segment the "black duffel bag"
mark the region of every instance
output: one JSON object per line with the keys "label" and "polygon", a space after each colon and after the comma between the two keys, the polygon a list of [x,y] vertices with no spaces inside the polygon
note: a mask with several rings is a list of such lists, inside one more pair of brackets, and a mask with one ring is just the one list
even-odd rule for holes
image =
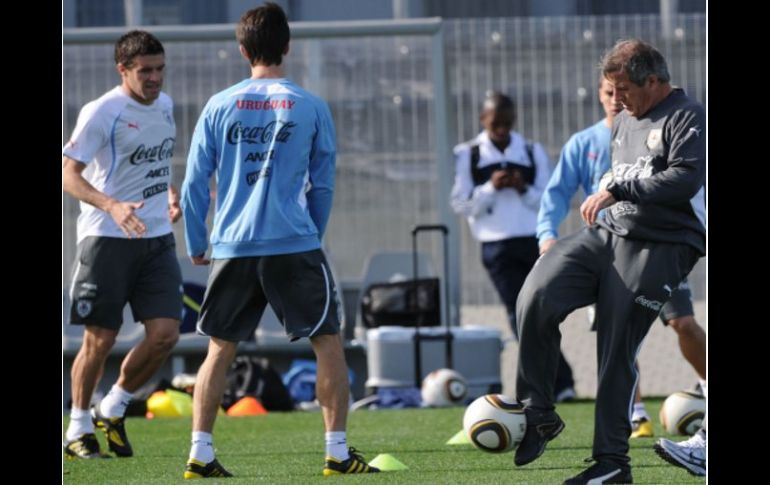
{"label": "black duffel bag", "polygon": [[440,298],[440,278],[425,278],[420,279],[389,283],[383,283],[373,284],[366,289],[361,304],[362,317],[365,327],[372,328],[389,325],[402,326],[439,326],[441,321]]}

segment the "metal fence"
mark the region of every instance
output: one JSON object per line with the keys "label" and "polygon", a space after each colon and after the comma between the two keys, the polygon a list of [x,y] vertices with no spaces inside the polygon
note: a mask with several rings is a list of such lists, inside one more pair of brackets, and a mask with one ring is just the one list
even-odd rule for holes
{"label": "metal fence", "polygon": [[[498,300],[480,263],[478,244],[470,237],[465,222],[449,215],[448,195],[455,167],[449,149],[479,132],[478,109],[486,91],[494,89],[511,93],[518,105],[518,131],[544,144],[554,163],[568,136],[602,118],[596,91],[596,65],[602,52],[620,37],[640,37],[658,46],[668,60],[674,82],[704,103],[707,85],[705,14],[675,15],[670,26],[662,27],[659,15],[477,19],[452,21],[422,20],[291,24],[294,36],[286,62],[288,76],[329,101],[337,130],[338,154],[337,190],[326,242],[342,280],[359,280],[366,257],[376,251],[409,250],[409,231],[414,224],[442,221],[458,228],[452,259],[462,262],[453,269],[462,274],[461,297],[462,304],[492,303]],[[174,98],[178,133],[174,161],[174,183],[181,184],[189,141],[200,110],[211,95],[250,75],[237,50],[233,26],[185,26],[179,35],[163,38],[167,57],[166,91]],[[63,57],[62,143],[72,132],[80,107],[119,83],[112,60],[112,43],[120,33],[95,44],[87,30],[65,31]],[[68,195],[63,200],[63,288],[68,287],[70,266],[74,257],[76,205]],[[703,266],[699,263],[692,278],[695,296],[702,299],[705,285]],[[574,212],[561,228],[565,234],[581,226]],[[440,261],[440,243],[436,240],[429,243],[436,262]],[[407,25],[400,35],[394,35],[382,26]],[[179,225],[175,228],[179,253],[183,257],[182,234]],[[448,103],[441,97],[447,81]],[[437,28],[418,28],[434,22]]]}
{"label": "metal fence", "polygon": [[[706,67],[706,31],[705,14],[675,15],[666,26],[658,15],[479,19],[454,21],[448,24],[446,39],[449,85],[454,110],[455,140],[468,140],[481,130],[478,118],[480,106],[487,90],[500,90],[512,96],[517,105],[518,117],[516,130],[545,146],[554,164],[558,161],[560,150],[571,134],[595,123],[604,117],[598,98],[598,64],[603,53],[620,38],[639,37],[655,45],[667,59],[673,82],[705,105],[707,84]],[[465,223],[461,227],[462,300],[464,304],[493,303],[499,300],[481,264],[480,247],[470,234]],[[696,266],[690,279],[694,297],[705,299],[705,260]],[[578,230],[584,225],[574,209],[560,229],[561,236]],[[578,207],[583,198],[581,193],[573,201],[573,208]],[[452,161],[442,168],[450,170]]]}

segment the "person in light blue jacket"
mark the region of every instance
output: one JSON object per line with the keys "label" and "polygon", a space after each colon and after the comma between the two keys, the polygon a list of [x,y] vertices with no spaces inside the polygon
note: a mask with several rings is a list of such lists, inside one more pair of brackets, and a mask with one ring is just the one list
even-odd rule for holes
{"label": "person in light blue jacket", "polygon": [[606,79],[601,79],[599,87],[599,98],[605,113],[605,118],[588,128],[574,134],[568,141],[562,150],[559,161],[553,172],[542,197],[537,220],[537,236],[541,254],[545,253],[558,239],[558,228],[569,212],[571,199],[578,189],[582,188],[585,197],[598,191],[601,177],[610,169],[610,139],[613,119],[622,109],[621,105],[613,101],[613,89]]}
{"label": "person in light blue jacket", "polygon": [[[623,110],[622,105],[614,101],[612,84],[602,77],[599,86],[599,98],[605,113],[606,117],[592,126],[573,135],[564,147],[558,164],[554,170],[542,198],[538,215],[537,234],[541,255],[549,250],[558,238],[558,228],[569,212],[571,198],[581,187],[586,197],[597,192],[603,175],[611,169],[610,150],[611,129],[615,116]],[[674,289],[670,300],[663,306],[660,315],[664,325],[671,326],[677,333],[682,354],[695,370],[699,377],[699,385],[702,390],[706,385],[706,335],[694,318],[689,287],[686,280],[678,288]],[[642,401],[640,389],[638,383],[632,415],[632,438],[650,437],[654,435],[651,419]]]}
{"label": "person in light blue jacket", "polygon": [[[279,6],[271,2],[244,13],[236,30],[241,54],[251,65],[251,77],[213,96],[202,111],[192,139],[182,191],[182,205],[188,254],[197,266],[211,263],[211,268],[197,326],[198,333],[211,337],[208,354],[198,373],[194,396],[192,447],[183,478],[233,476],[215,459],[212,430],[224,389],[226,372],[235,357],[238,342],[252,338],[268,302],[280,319],[290,340],[309,338],[318,362],[316,393],[322,409],[326,432],[326,458],[323,475],[378,472],[346,443],[346,418],[350,391],[339,323],[335,284],[320,245],[329,217],[333,199],[336,151],[334,123],[326,102],[285,78],[281,60],[288,53],[290,32],[286,15]],[[208,248],[206,222],[210,201],[209,182],[216,175],[216,207],[211,234],[211,261],[205,255]]]}

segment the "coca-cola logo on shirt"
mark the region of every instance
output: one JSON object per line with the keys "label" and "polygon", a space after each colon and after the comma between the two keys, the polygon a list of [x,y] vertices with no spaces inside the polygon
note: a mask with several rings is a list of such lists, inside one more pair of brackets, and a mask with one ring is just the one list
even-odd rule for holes
{"label": "coca-cola logo on shirt", "polygon": [[[265,144],[271,142],[275,136],[277,142],[285,143],[292,134],[291,129],[297,125],[293,122],[273,121],[264,126],[245,126],[239,121],[237,121],[228,128],[227,135],[227,142],[234,145],[239,143],[256,144]],[[276,127],[280,124],[280,126],[276,132]]]}
{"label": "coca-cola logo on shirt", "polygon": [[173,151],[175,142],[175,138],[168,137],[158,145],[147,147],[143,144],[140,144],[131,155],[130,159],[130,163],[134,165],[139,165],[143,163],[152,163],[164,160],[169,159],[173,156]]}

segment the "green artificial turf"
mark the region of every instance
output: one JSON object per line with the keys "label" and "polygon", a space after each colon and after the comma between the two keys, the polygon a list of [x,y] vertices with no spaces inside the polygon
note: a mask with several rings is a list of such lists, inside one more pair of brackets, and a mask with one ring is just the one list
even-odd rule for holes
{"label": "green artificial turf", "polygon": [[[468,445],[445,445],[446,441],[462,428],[463,408],[357,411],[349,415],[348,443],[361,451],[368,461],[381,453],[389,453],[410,468],[405,471],[346,477],[323,477],[324,440],[321,415],[317,412],[272,413],[266,416],[236,418],[218,417],[214,439],[218,459],[236,478],[221,479],[229,484],[258,482],[280,484],[344,482],[437,484],[476,483],[558,484],[589,466],[582,461],[591,455],[594,403],[589,401],[558,405],[557,410],[566,423],[566,428],[556,440],[550,442],[543,456],[525,467],[517,468],[513,465],[513,453],[486,454]],[[135,452],[134,458],[99,460],[63,460],[63,481],[67,484],[134,483],[181,483],[183,470],[189,452],[190,418],[162,418],[156,419],[128,418],[126,427]],[[704,479],[691,476],[685,470],[671,466],[654,453],[652,445],[657,437],[666,436],[656,419],[662,401],[648,400],[646,404],[655,424],[656,437],[631,440],[632,471],[635,484],[675,484],[704,483]],[[105,450],[103,433],[97,431],[97,437]]]}

